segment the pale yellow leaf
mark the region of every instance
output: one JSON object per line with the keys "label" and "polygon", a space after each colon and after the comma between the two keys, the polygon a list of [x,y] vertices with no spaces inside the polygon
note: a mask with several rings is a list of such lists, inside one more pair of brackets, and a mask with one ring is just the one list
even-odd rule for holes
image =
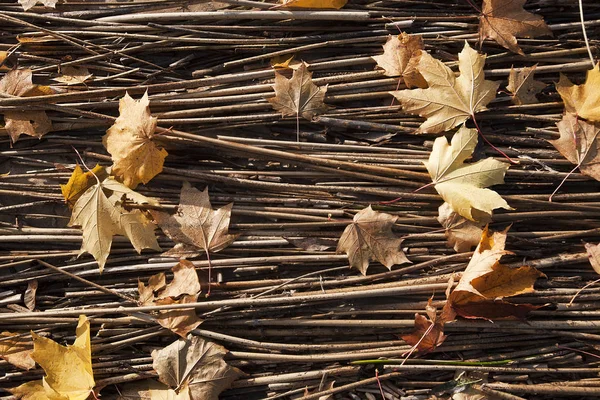
{"label": "pale yellow leaf", "polygon": [[592,121],[600,121],[600,89],[600,62],[592,69],[587,71],[586,82],[581,85],[575,85],[565,76],[561,73],[559,81],[556,85],[556,89],[564,101],[566,111],[575,114],[580,117]]}

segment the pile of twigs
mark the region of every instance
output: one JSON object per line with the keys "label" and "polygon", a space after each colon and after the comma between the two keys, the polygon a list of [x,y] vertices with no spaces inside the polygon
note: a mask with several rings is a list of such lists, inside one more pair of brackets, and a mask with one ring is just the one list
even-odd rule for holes
{"label": "pile of twigs", "polygon": [[[516,297],[514,301],[542,306],[524,322],[460,320],[446,325],[447,341],[433,353],[403,360],[411,347],[398,337],[412,330],[415,312],[423,312],[429,296],[441,306],[449,277],[465,268],[471,253],[456,254],[448,245],[436,217],[442,198],[430,187],[414,192],[431,181],[422,163],[430,153],[433,136],[411,134],[422,120],[403,113],[388,92],[399,84],[376,69],[372,56],[379,54],[388,35],[404,31],[423,35],[428,52],[452,66],[465,40],[476,46],[479,13],[468,1],[351,0],[341,11],[289,11],[273,8],[273,2],[238,0],[192,3],[172,0],[58,4],[55,10],[39,7],[24,13],[17,2],[0,3],[0,50],[10,53],[3,66],[32,68],[35,82],[60,88],[57,94],[24,98],[0,98],[0,110],[46,110],[54,129],[40,140],[23,136],[13,145],[0,135],[0,311],[1,330],[45,332],[58,342],[70,342],[79,313],[91,318],[94,374],[104,397],[113,399],[126,382],[154,376],[150,352],[177,339],[173,333],[135,316],[137,306],[113,293],[137,296],[137,283],[160,271],[168,272],[176,262],[149,251],[138,255],[127,241],[116,238],[103,274],[89,255],[77,258],[82,231],[66,227],[70,215],[59,190],[78,160],[75,148],[88,166],[112,164],[100,139],[118,114],[118,100],[127,92],[136,99],[148,90],[152,114],[158,116],[162,143],[169,152],[163,173],[138,190],[172,211],[184,180],[200,188],[209,184],[213,205],[234,202],[231,230],[240,234],[239,240],[211,260],[219,279],[211,284],[211,295],[196,312],[204,321],[194,334],[219,342],[231,351],[227,361],[246,372],[222,398],[318,398],[332,392],[335,399],[422,399],[448,396],[463,371],[474,386],[505,399],[599,396],[600,288],[591,286],[574,297],[583,286],[597,278],[587,260],[583,243],[600,241],[600,184],[575,171],[549,203],[548,197],[573,167],[546,141],[557,137],[556,126],[564,107],[553,86],[561,71],[580,84],[591,67],[576,2],[532,0],[526,8],[544,16],[555,38],[518,40],[526,55],[513,54],[492,42],[484,42],[480,50],[487,54],[485,78],[505,82],[511,67],[538,65],[535,78],[548,84],[535,105],[515,106],[502,92],[477,119],[488,140],[516,161],[497,190],[515,210],[495,212],[492,230],[512,225],[506,249],[516,253],[507,263],[536,266],[547,275],[531,294]],[[348,267],[347,255],[334,254],[337,240],[356,212],[368,205],[400,216],[395,227],[412,265],[387,269],[373,262],[366,277]],[[265,99],[274,96],[271,57],[292,54],[309,64],[317,85],[329,85],[325,102],[334,108],[314,121],[300,120],[300,142],[296,141],[296,118],[282,118]],[[0,387],[13,387],[43,375],[41,368],[23,372],[0,360]],[[95,77],[84,84],[68,86],[51,81],[65,66],[86,67]],[[583,4],[591,50],[596,54],[600,5],[589,0]],[[23,307],[23,295],[33,280],[38,284],[35,312]],[[479,156],[501,157],[489,146],[480,147]],[[383,363],[352,363],[382,357],[398,360]],[[160,246],[167,250],[174,244],[160,232]],[[209,265],[202,257],[193,262],[202,271]]]}

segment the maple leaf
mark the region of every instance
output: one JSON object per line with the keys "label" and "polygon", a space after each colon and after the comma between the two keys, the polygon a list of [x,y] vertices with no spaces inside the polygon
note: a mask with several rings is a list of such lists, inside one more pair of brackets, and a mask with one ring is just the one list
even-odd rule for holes
{"label": "maple leaf", "polygon": [[427,82],[429,87],[425,89],[418,89],[394,91],[389,92],[398,99],[404,111],[413,114],[417,114],[427,119],[416,131],[416,133],[440,133],[451,129],[466,121],[469,117],[473,118],[476,113],[486,109],[486,105],[495,98],[499,83],[485,80],[483,69],[485,61],[485,55],[480,55],[465,42],[464,48],[459,54],[459,66],[460,76],[455,77],[454,72],[443,63],[433,58],[430,54],[423,52],[419,61],[418,70]]}
{"label": "maple leaf", "polygon": [[446,336],[443,331],[445,321],[437,316],[437,310],[432,304],[432,298],[430,298],[426,307],[427,318],[419,313],[415,313],[415,327],[412,333],[401,336],[403,340],[415,348],[419,353],[424,354],[432,351],[444,342],[446,338]]}
{"label": "maple leaf", "polygon": [[597,106],[600,102],[600,74],[600,62],[592,69],[587,71],[586,80],[584,84],[580,85],[574,85],[565,75],[561,74],[559,81],[556,85],[556,89],[562,98],[565,104],[565,108],[567,112],[576,114],[580,117],[592,121],[600,121],[600,107]]}
{"label": "maple leaf", "polygon": [[[41,137],[50,131],[52,127],[51,121],[48,117],[45,111],[3,111],[5,123],[5,127],[13,143],[17,141],[20,135],[24,134],[35,137]],[[37,86],[32,83],[32,71],[28,69],[9,70],[0,81],[0,93],[9,96],[15,96],[24,97],[36,95]]]}
{"label": "maple leaf", "polygon": [[423,47],[423,40],[421,36],[417,35],[409,35],[403,32],[399,35],[393,36],[389,36],[387,41],[383,47],[384,54],[372,57],[377,63],[378,67],[384,69],[385,76],[397,77],[401,77],[408,88],[414,87],[427,88],[427,83],[417,68]]}
{"label": "maple leaf", "polygon": [[445,307],[446,314],[450,314],[449,310],[466,318],[480,318],[489,319],[516,318],[523,319],[528,312],[537,307],[526,304],[513,304],[506,301],[501,298],[532,292],[535,281],[539,278],[546,276],[534,268],[527,266],[512,268],[500,264],[499,260],[504,255],[513,253],[504,250],[507,230],[490,234],[486,226],[483,232],[480,242],[464,272],[458,284],[450,294]]}
{"label": "maple leaf", "polygon": [[345,6],[348,0],[281,0],[281,6],[285,7],[296,8],[303,8],[326,9],[340,9]]}
{"label": "maple leaf", "polygon": [[0,334],[0,357],[15,366],[22,369],[28,370],[34,367],[35,363],[31,355],[33,351],[33,341],[28,337],[24,337],[19,334],[5,331]]}
{"label": "maple leaf", "polygon": [[[147,248],[155,250],[161,250],[154,235],[154,226],[139,209],[128,212],[121,206],[124,197],[139,204],[157,204],[109,177],[88,188],[79,198],[74,206],[68,226],[82,226],[83,240],[79,255],[87,252],[95,258],[102,272],[110,251],[113,234],[127,236],[138,253],[143,249]],[[104,191],[110,192],[109,197]]]}
{"label": "maple leaf", "polygon": [[[148,305],[159,305],[192,303],[196,302],[201,290],[201,286],[194,265],[190,262],[186,260],[180,260],[180,262],[172,268],[173,274],[173,279],[168,285],[166,282],[166,277],[164,273],[155,274],[150,278],[147,286],[138,280],[138,289],[140,296],[140,304],[145,306]],[[203,321],[197,317],[194,308],[186,310],[181,309],[160,311],[157,320],[159,324],[185,338],[188,333],[199,325]]]}
{"label": "maple leaf", "polygon": [[549,141],[567,160],[576,165],[583,174],[590,176],[597,180],[600,180],[600,142],[598,139],[600,132],[600,127],[599,123],[595,123],[587,122],[578,118],[575,114],[568,113],[563,116],[561,121],[557,123],[560,135],[559,139]]}
{"label": "maple leaf", "polygon": [[438,208],[438,220],[445,229],[445,233],[449,245],[453,247],[456,252],[466,252],[479,243],[483,231],[482,227],[489,221],[481,222],[473,222],[461,216],[455,212],[450,204],[445,202]]}
{"label": "maple leaf", "polygon": [[368,207],[356,213],[351,224],[346,227],[338,243],[336,253],[346,253],[351,267],[358,269],[364,275],[366,275],[370,260],[376,260],[391,270],[391,267],[396,264],[408,263],[410,262],[400,248],[403,239],[396,237],[392,230],[393,226],[398,216],[375,211],[369,205]]}
{"label": "maple leaf", "polygon": [[431,177],[436,190],[445,201],[450,204],[455,212],[471,221],[480,220],[491,216],[493,210],[497,208],[512,209],[498,193],[485,188],[492,185],[504,183],[504,175],[510,164],[489,158],[469,164],[464,164],[465,160],[470,157],[476,146],[478,135],[476,130],[467,128],[463,125],[453,136],[450,145],[444,137],[440,137],[435,140],[429,160],[423,162]]}
{"label": "maple leaf", "polygon": [[535,95],[547,86],[545,83],[533,79],[537,64],[531,67],[527,67],[516,70],[511,66],[508,82],[507,89],[512,95],[512,102],[517,105],[538,103],[539,102]]}
{"label": "maple leaf", "polygon": [[281,112],[283,116],[295,116],[297,120],[297,128],[299,136],[299,129],[298,125],[300,116],[311,121],[313,117],[326,111],[329,107],[324,104],[324,98],[328,87],[319,87],[312,82],[312,73],[308,71],[308,67],[306,63],[302,63],[298,68],[293,71],[292,79],[288,79],[279,72],[275,70],[275,81],[274,88],[276,96],[267,99],[272,105],[274,109]]}
{"label": "maple leaf", "polygon": [[590,263],[596,273],[600,274],[600,244],[594,245],[586,242],[585,247],[586,251],[588,255]]}
{"label": "maple leaf", "polygon": [[97,164],[92,170],[84,173],[80,166],[77,164],[68,182],[64,185],[60,185],[62,194],[69,208],[73,208],[74,204],[85,191],[96,183],[96,176],[101,181],[108,177],[108,174],[104,168]]}
{"label": "maple leaf", "polygon": [[53,80],[70,85],[82,84],[93,76],[86,67],[78,67],[66,66],[61,68],[61,75],[57,77],[53,78]]}
{"label": "maple leaf", "polygon": [[38,3],[45,7],[55,8],[56,4],[57,4],[58,0],[18,0],[19,4],[23,7],[24,11],[27,11],[37,5]]}
{"label": "maple leaf", "polygon": [[229,234],[228,230],[233,202],[217,210],[212,209],[208,193],[208,187],[202,192],[191,186],[188,182],[184,182],[180,195],[180,202],[175,215],[171,215],[165,212],[150,210],[154,219],[166,235],[177,243],[174,248],[163,255],[181,258],[196,256],[200,254],[199,249],[203,249],[208,258],[210,252],[217,252],[229,246],[239,235]]}
{"label": "maple leaf", "polygon": [[162,171],[165,157],[169,154],[163,149],[159,149],[153,141],[154,133],[157,123],[157,119],[151,116],[147,91],[139,101],[134,100],[127,94],[119,101],[119,116],[103,138],[103,144],[112,157],[113,165],[112,173],[121,180],[127,187],[134,188],[140,183],[145,184]]}
{"label": "maple leaf", "polygon": [[223,359],[228,352],[225,348],[213,342],[207,341],[197,336],[189,335],[187,339],[182,338],[162,349],[152,351],[153,369],[158,373],[160,381],[176,391],[180,395],[189,391],[190,398],[197,400],[217,400],[220,393],[231,386],[232,382],[245,374],[238,369],[230,366]]}
{"label": "maple leaf", "polygon": [[92,370],[90,336],[90,323],[84,315],[80,315],[76,331],[76,338],[74,344],[69,346],[63,346],[50,339],[42,337],[32,332],[34,347],[32,357],[44,370],[46,374],[42,380],[30,382],[9,390],[19,398],[38,400],[51,399],[86,400],[90,395],[95,384]]}
{"label": "maple leaf", "polygon": [[525,55],[518,45],[516,37],[530,38],[547,35],[552,37],[552,32],[546,24],[541,16],[528,12],[522,9],[527,0],[484,0],[480,18],[479,33],[480,41],[490,38],[502,46],[518,54]]}

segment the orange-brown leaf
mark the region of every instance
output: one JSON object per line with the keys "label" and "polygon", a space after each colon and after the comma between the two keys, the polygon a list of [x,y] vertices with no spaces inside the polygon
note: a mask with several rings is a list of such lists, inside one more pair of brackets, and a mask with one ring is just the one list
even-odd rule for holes
{"label": "orange-brown leaf", "polygon": [[528,38],[543,36],[552,36],[552,32],[544,21],[543,17],[526,11],[522,8],[527,0],[484,0],[480,20],[479,32],[480,40],[491,39],[495,41],[502,46],[516,53],[524,54],[517,42],[517,37]]}
{"label": "orange-brown leaf", "polygon": [[364,275],[366,274],[370,260],[376,260],[391,270],[391,267],[396,264],[408,263],[410,262],[400,248],[403,239],[398,237],[392,232],[392,228],[398,216],[375,211],[369,206],[360,211],[354,216],[353,223],[347,226],[339,240],[336,253],[347,253],[350,266],[357,269]]}
{"label": "orange-brown leaf", "polygon": [[417,351],[422,354],[427,353],[432,351],[444,342],[446,338],[446,336],[443,331],[443,325],[439,322],[434,322],[419,313],[415,313],[415,327],[412,333],[401,336],[403,340],[412,346],[416,346]]}
{"label": "orange-brown leaf", "polygon": [[512,102],[517,105],[538,103],[539,102],[535,95],[547,86],[545,83],[533,79],[537,64],[531,67],[526,67],[518,69],[511,68],[508,81],[507,90],[512,94]]}
{"label": "orange-brown leaf", "polygon": [[465,252],[470,250],[479,243],[483,231],[481,226],[486,223],[471,221],[463,217],[454,211],[452,207],[449,203],[444,202],[438,209],[438,220],[445,229],[445,233],[449,245],[453,247],[456,252]]}
{"label": "orange-brown leaf", "polygon": [[281,0],[281,7],[300,8],[328,9],[340,9],[345,6],[348,0]]}
{"label": "orange-brown leaf", "polygon": [[401,77],[408,88],[414,87],[427,88],[427,83],[418,70],[418,66],[423,47],[423,40],[421,36],[417,35],[409,35],[403,32],[399,35],[389,36],[387,41],[383,47],[384,54],[372,57],[377,63],[378,67],[383,68],[385,76],[397,77]]}

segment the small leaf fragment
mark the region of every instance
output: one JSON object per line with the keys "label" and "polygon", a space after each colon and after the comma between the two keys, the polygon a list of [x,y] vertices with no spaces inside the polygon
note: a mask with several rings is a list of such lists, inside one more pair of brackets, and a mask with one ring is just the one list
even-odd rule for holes
{"label": "small leaf fragment", "polygon": [[463,125],[454,135],[449,144],[445,137],[438,137],[435,141],[428,161],[423,162],[432,179],[436,190],[445,201],[450,204],[456,213],[471,221],[482,220],[491,216],[493,210],[497,208],[511,209],[504,199],[496,192],[485,187],[504,183],[504,176],[509,167],[509,164],[489,158],[469,164],[463,162],[470,157],[477,143],[478,134],[476,130],[467,128]]}
{"label": "small leaf fragment", "polygon": [[403,32],[399,35],[389,36],[387,42],[383,45],[384,54],[372,57],[377,63],[378,67],[383,68],[385,76],[397,77],[401,77],[408,88],[414,87],[427,88],[427,83],[418,70],[418,66],[423,47],[423,40],[421,36],[417,35],[409,35]]}
{"label": "small leaf fragment", "polygon": [[512,95],[512,102],[517,105],[530,104],[538,103],[540,101],[536,98],[536,94],[546,87],[545,83],[533,79],[537,64],[533,66],[515,69],[511,66],[508,82],[507,89]]}
{"label": "small leaf fragment", "polygon": [[393,226],[398,216],[375,211],[369,205],[368,207],[356,213],[351,224],[346,227],[338,243],[336,253],[346,253],[351,267],[358,269],[365,276],[371,260],[376,260],[391,270],[391,267],[396,264],[410,263],[403,251],[399,248],[404,239],[396,237],[392,230]]}
{"label": "small leaf fragment", "polygon": [[58,0],[18,0],[19,4],[23,7],[24,11],[27,11],[35,6],[39,3],[43,6],[45,7],[54,8],[58,2]]}
{"label": "small leaf fragment", "polygon": [[418,70],[427,82],[429,87],[425,89],[418,89],[394,91],[390,92],[393,96],[397,98],[405,112],[418,115],[427,118],[414,133],[440,133],[451,129],[461,124],[478,112],[485,110],[488,103],[495,98],[499,83],[485,80],[483,69],[485,62],[485,55],[480,55],[465,42],[464,48],[459,54],[459,67],[460,75],[456,78],[453,71],[442,62],[433,58],[430,54],[423,52],[420,57]]}
{"label": "small leaf fragment", "polygon": [[552,32],[545,22],[542,16],[525,11],[523,7],[527,0],[484,0],[480,17],[479,33],[480,41],[487,39],[492,39],[502,46],[518,54],[524,55],[522,49],[518,46],[516,37],[530,38],[542,36],[552,36]]}
{"label": "small leaf fragment", "polygon": [[326,9],[340,9],[345,6],[348,0],[280,0],[283,7],[298,8],[303,8]]}
{"label": "small leaf fragment", "polygon": [[157,122],[157,118],[151,116],[148,96],[147,92],[139,101],[134,100],[127,94],[119,101],[119,116],[103,137],[103,144],[112,157],[113,165],[112,173],[128,187],[135,188],[140,182],[145,184],[162,171],[165,157],[169,154],[163,148],[159,149],[153,140]]}
{"label": "small leaf fragment", "polygon": [[53,80],[70,85],[82,84],[93,76],[86,67],[78,67],[66,66],[61,68],[61,75],[57,77],[53,78]]}
{"label": "small leaf fragment", "polygon": [[594,245],[586,242],[585,247],[586,251],[588,255],[590,263],[596,273],[600,274],[600,244]]}

